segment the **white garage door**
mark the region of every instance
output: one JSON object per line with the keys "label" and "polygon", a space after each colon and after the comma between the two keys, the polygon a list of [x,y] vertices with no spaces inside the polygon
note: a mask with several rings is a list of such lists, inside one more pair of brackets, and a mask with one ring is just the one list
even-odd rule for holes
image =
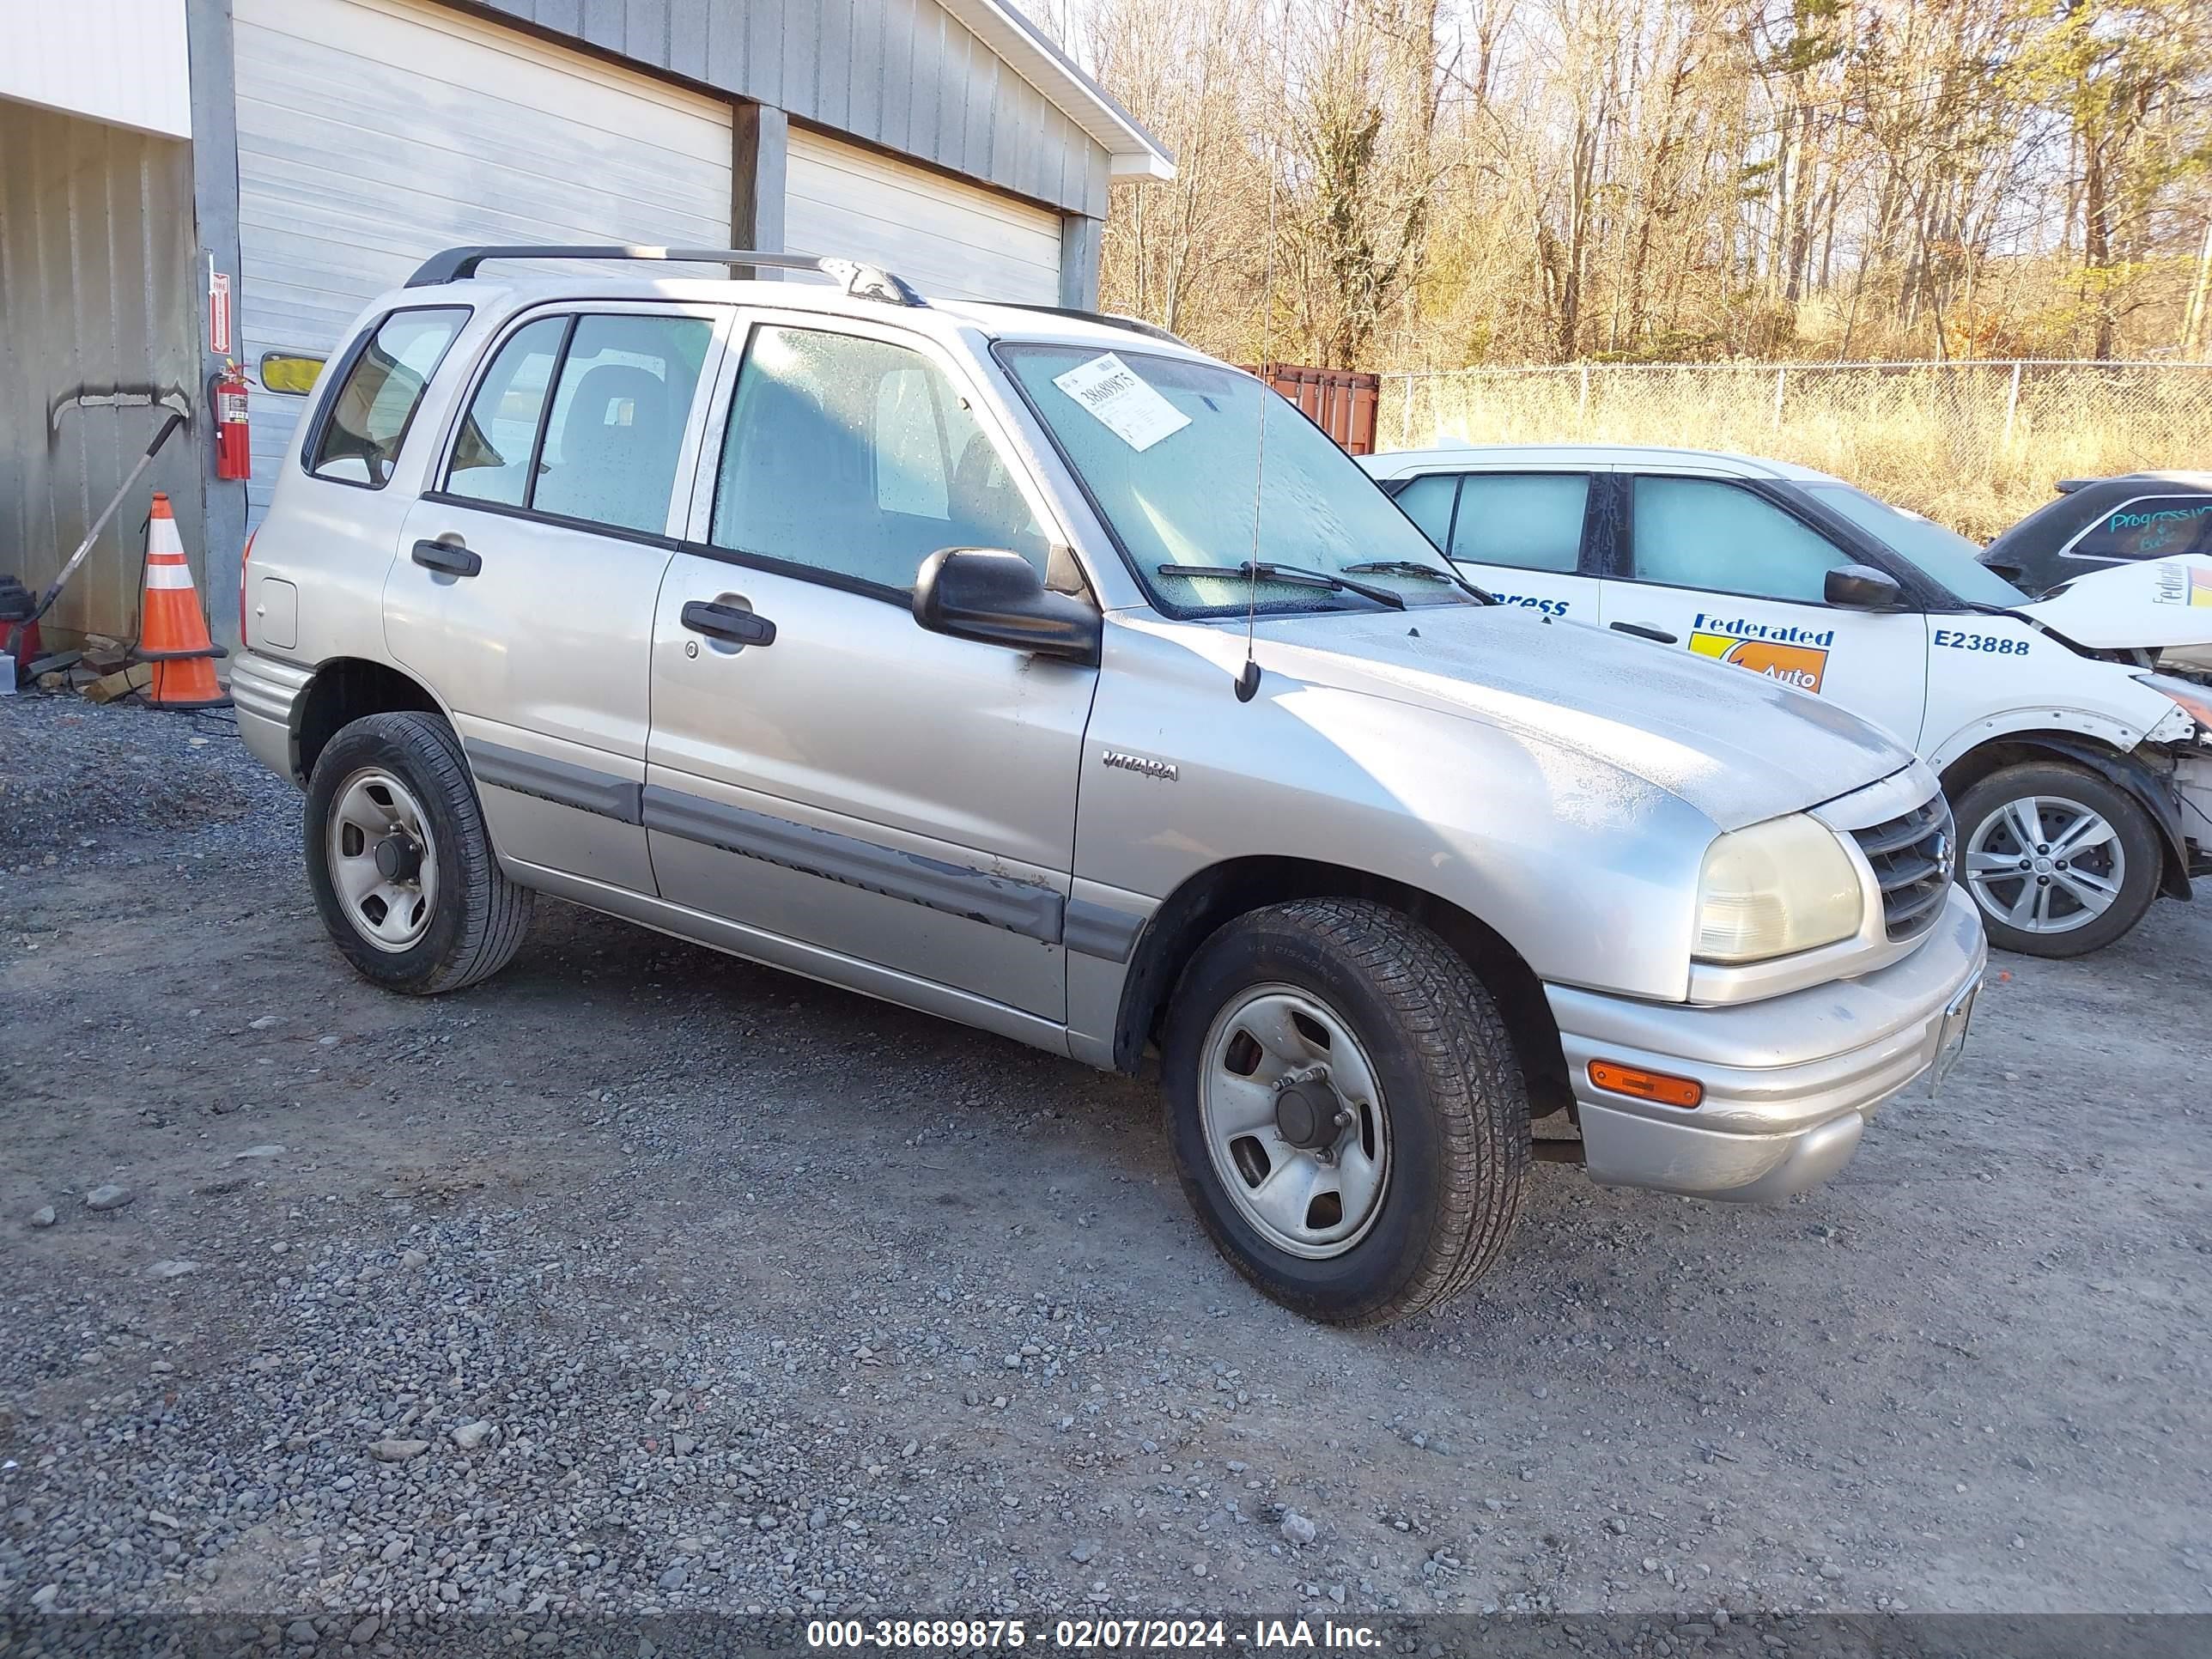
{"label": "white garage door", "polygon": [[785,246],[796,252],[859,258],[883,264],[916,285],[925,295],[1049,306],[1060,303],[1060,225],[1056,214],[796,128],[789,137]]}
{"label": "white garage door", "polygon": [[[732,119],[727,106],[436,6],[404,0],[234,0],[242,276],[240,337],[249,376],[267,349],[331,351],[347,325],[375,295],[400,284],[426,255],[456,244],[625,242],[716,247],[729,246]],[[254,520],[265,508],[283,451],[307,400],[256,391],[251,399],[254,473],[248,496]]]}

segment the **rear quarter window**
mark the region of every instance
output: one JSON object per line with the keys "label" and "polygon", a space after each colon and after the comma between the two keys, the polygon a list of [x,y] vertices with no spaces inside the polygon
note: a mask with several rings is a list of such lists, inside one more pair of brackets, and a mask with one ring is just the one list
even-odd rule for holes
{"label": "rear quarter window", "polygon": [[2174,495],[2133,497],[2099,517],[2067,552],[2069,558],[2107,562],[2167,557],[2212,550],[2212,495]]}
{"label": "rear quarter window", "polygon": [[430,380],[471,313],[466,307],[408,309],[388,313],[362,340],[321,413],[302,464],[316,477],[378,489],[386,483]]}

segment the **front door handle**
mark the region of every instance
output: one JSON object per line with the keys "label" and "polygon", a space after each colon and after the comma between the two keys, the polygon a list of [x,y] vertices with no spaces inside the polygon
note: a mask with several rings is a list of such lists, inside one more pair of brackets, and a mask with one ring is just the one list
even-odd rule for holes
{"label": "front door handle", "polygon": [[474,577],[482,568],[481,556],[459,542],[423,539],[413,544],[411,560],[419,566],[460,577]]}
{"label": "front door handle", "polygon": [[1614,622],[1609,624],[1612,629],[1665,645],[1679,644],[1679,635],[1650,626],[1626,622]]}
{"label": "front door handle", "polygon": [[751,611],[715,603],[694,600],[685,603],[681,611],[681,623],[685,629],[738,646],[769,646],[776,639],[776,627],[771,621]]}

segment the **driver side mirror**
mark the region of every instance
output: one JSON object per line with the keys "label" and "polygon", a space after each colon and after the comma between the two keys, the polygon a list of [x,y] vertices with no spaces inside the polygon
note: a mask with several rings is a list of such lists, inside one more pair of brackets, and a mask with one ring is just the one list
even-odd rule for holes
{"label": "driver side mirror", "polygon": [[1824,600],[1832,606],[1870,611],[1885,611],[1902,608],[1905,603],[1902,587],[1890,574],[1863,564],[1851,564],[1827,570],[1824,581]]}
{"label": "driver side mirror", "polygon": [[1100,661],[1103,619],[1084,600],[1048,590],[1035,566],[1018,554],[1001,550],[947,548],[931,555],[920,568],[913,592],[912,611],[918,625],[930,631],[1093,666]]}

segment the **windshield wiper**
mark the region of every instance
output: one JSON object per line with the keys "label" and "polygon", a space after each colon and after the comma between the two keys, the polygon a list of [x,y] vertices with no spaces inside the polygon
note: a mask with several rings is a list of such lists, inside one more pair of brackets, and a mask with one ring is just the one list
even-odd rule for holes
{"label": "windshield wiper", "polygon": [[1394,559],[1358,562],[1343,568],[1349,573],[1393,574],[1433,580],[1449,582],[1485,605],[1498,603],[1493,596],[1461,575],[1455,568],[1435,566],[1413,560]]}
{"label": "windshield wiper", "polygon": [[1213,566],[1170,562],[1155,567],[1158,574],[1188,577],[1247,580],[1260,579],[1349,592],[1395,610],[1404,610],[1406,602],[1401,595],[1377,586],[1354,581],[1333,574],[1306,568],[1271,563],[1246,562],[1235,566]]}

